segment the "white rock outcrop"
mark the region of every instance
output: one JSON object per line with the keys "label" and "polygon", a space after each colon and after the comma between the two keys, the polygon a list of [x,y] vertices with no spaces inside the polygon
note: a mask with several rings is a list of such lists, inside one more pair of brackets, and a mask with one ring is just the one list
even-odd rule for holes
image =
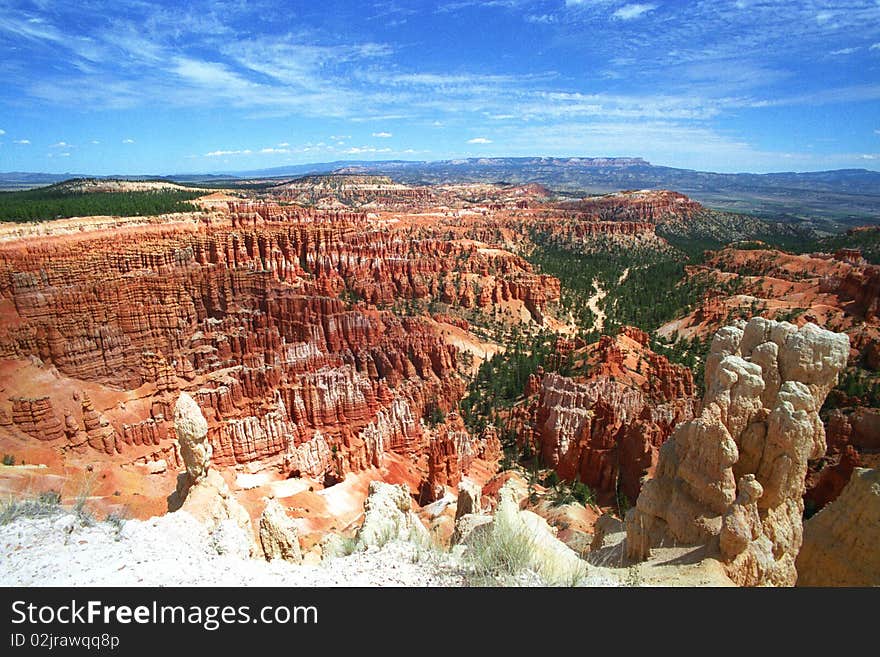
{"label": "white rock outcrop", "polygon": [[182,391],[175,406],[174,417],[174,427],[180,450],[190,480],[190,484],[194,484],[207,475],[212,451],[211,446],[207,439],[208,427],[207,422],[199,406],[188,393]]}
{"label": "white rock outcrop", "polygon": [[818,411],[846,364],[849,351],[849,337],[808,324],[801,327],[757,317],[742,327],[729,325],[716,333],[706,361],[706,390],[700,416],[679,426],[662,448],[655,476],[645,484],[634,508],[627,515],[627,555],[634,560],[644,560],[657,545],[708,545],[722,560],[731,579],[742,585],[794,585],[797,575],[794,563],[801,546],[804,482],[808,461],[825,453],[825,433]]}
{"label": "white rock outcrop", "polygon": [[[168,499],[169,512],[180,510],[186,511],[208,527],[209,531],[216,531],[228,535],[236,526],[242,535],[235,541],[248,544],[249,553],[254,553],[256,549],[250,516],[241,504],[236,500],[222,476],[217,470],[210,468],[211,445],[207,438],[207,423],[201,410],[194,400],[185,391],[180,396],[174,409],[175,430],[186,469],[185,473],[178,476],[177,488]],[[227,535],[225,542],[230,540]]]}
{"label": "white rock outcrop", "polygon": [[390,484],[379,481],[372,481],[369,486],[368,495],[364,504],[364,520],[357,533],[356,544],[358,549],[365,549],[372,546],[381,546],[394,540],[407,540],[415,542],[430,542],[430,537],[427,529],[411,509],[412,500],[406,486]]}
{"label": "white rock outcrop", "polygon": [[278,558],[295,563],[302,563],[302,556],[299,541],[299,537],[295,522],[288,515],[276,499],[269,499],[260,518],[259,525],[259,537],[264,556],[268,562]]}

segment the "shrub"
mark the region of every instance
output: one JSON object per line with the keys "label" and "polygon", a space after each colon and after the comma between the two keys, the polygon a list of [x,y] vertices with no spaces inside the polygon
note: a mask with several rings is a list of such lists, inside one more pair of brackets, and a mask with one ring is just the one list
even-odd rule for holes
{"label": "shrub", "polygon": [[116,541],[120,539],[122,531],[127,521],[127,516],[121,512],[111,512],[105,517],[105,522],[114,529]]}
{"label": "shrub", "polygon": [[534,541],[523,526],[507,521],[501,514],[497,514],[490,530],[482,531],[468,543],[469,562],[472,567],[472,584],[477,586],[498,585],[502,586],[516,584],[518,579],[529,569],[532,554],[535,548]]}
{"label": "shrub", "polygon": [[0,525],[5,525],[19,518],[38,518],[51,517],[59,514],[62,510],[60,493],[53,491],[45,491],[35,496],[16,499],[10,498],[4,502],[0,508]]}

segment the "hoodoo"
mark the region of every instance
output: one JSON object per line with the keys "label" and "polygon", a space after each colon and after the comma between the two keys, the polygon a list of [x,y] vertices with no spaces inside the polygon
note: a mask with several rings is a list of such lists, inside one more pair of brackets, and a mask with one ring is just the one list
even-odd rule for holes
{"label": "hoodoo", "polygon": [[849,356],[849,338],[808,323],[799,328],[789,323],[755,318],[743,326],[727,326],[715,335],[706,364],[706,391],[699,416],[680,425],[660,450],[656,475],[644,485],[635,507],[626,515],[627,555],[633,560],[647,559],[653,547],[661,545],[705,545],[723,561],[728,574],[737,584],[793,586],[797,579],[795,564],[803,539],[803,493],[808,460],[819,458],[825,453],[825,433],[818,412]]}

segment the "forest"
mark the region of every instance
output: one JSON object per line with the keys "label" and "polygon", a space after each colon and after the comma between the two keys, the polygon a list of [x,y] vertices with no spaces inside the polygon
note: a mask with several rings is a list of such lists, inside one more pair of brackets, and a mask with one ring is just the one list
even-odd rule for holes
{"label": "forest", "polygon": [[188,202],[202,195],[201,191],[170,190],[123,192],[74,192],[58,184],[49,187],[13,192],[0,192],[0,221],[9,222],[14,221],[29,222],[81,216],[130,216],[153,215],[175,212],[198,211],[197,207]]}

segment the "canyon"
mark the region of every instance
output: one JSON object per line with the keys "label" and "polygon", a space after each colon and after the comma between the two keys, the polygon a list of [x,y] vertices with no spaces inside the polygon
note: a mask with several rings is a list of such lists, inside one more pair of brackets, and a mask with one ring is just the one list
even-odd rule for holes
{"label": "canyon", "polygon": [[[880,417],[867,399],[836,385],[857,366],[873,373],[880,365],[880,268],[865,261],[857,250],[803,254],[731,244],[686,267],[686,277],[710,281],[691,307],[654,331],[610,322],[618,290],[593,278],[592,325],[578,325],[566,300],[567,282],[536,265],[533,255],[549,248],[588,255],[608,249],[678,259],[681,236],[726,235],[732,220],[676,192],[639,190],[571,200],[538,185],[452,184],[409,186],[381,176],[346,173],[297,179],[252,190],[205,191],[194,203],[200,210],[149,217],[89,217],[2,226],[0,237],[0,450],[11,462],[0,469],[0,488],[8,494],[49,487],[68,501],[83,494],[100,514],[125,513],[141,520],[184,511],[213,532],[232,521],[248,538],[247,555],[314,564],[332,551],[334,537],[376,543],[384,517],[403,513],[394,530],[401,538],[426,535],[447,545],[509,525],[538,527],[544,551],[574,574],[576,553],[610,551],[630,565],[648,560],[659,545],[702,545],[708,553],[704,576],[714,583],[794,585],[805,513],[846,507],[852,478],[880,465]],[[526,373],[509,404],[474,386],[485,363],[522,353],[522,342],[552,335],[552,349]],[[715,335],[704,362],[707,391],[702,398],[692,369],[671,358],[674,344],[707,342]],[[493,413],[481,418],[461,406],[466,395],[482,397]],[[590,491],[589,500],[555,502],[580,486]],[[612,276],[621,287],[638,267],[627,265]],[[758,235],[771,224],[743,219]],[[835,408],[819,414],[827,397]]]}

